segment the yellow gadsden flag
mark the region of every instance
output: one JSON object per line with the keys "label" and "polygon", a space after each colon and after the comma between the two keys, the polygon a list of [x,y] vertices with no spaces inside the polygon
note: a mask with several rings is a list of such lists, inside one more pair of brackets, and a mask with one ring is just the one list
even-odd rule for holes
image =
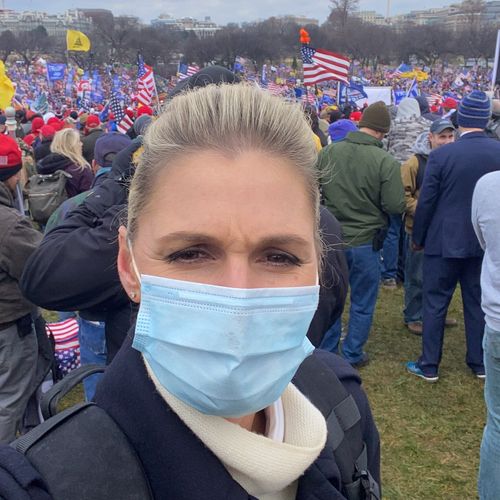
{"label": "yellow gadsden flag", "polygon": [[73,30],[67,30],[67,51],[89,51],[91,46],[89,38],[83,33],[79,31]]}
{"label": "yellow gadsden flag", "polygon": [[11,105],[11,101],[15,94],[15,89],[14,85],[7,75],[6,75],[4,63],[0,59],[0,109],[4,110]]}

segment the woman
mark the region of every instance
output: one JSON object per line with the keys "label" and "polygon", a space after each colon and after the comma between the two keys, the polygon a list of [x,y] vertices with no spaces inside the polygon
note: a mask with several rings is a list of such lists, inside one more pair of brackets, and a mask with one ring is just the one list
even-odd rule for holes
{"label": "woman", "polygon": [[358,375],[348,364],[325,351],[310,357],[313,349],[305,335],[318,303],[318,284],[322,247],[318,229],[319,197],[315,171],[316,151],[310,137],[310,126],[299,108],[247,85],[212,85],[174,97],[162,116],[146,130],[143,153],[131,184],[127,226],[119,229],[118,271],[125,291],[139,306],[138,321],[97,388],[96,403],[121,428],[138,457],[154,498],[163,499],[344,499],[344,494],[339,466],[334,460],[324,415],[290,381],[305,358],[312,361],[316,371],[334,371],[359,408],[360,431],[366,444],[368,469],[379,480],[379,439]]}
{"label": "woman", "polygon": [[72,129],[65,129],[56,132],[50,146],[51,153],[37,163],[37,170],[39,174],[52,174],[58,170],[62,170],[70,174],[66,183],[66,189],[68,197],[70,198],[90,189],[94,177],[90,166],[84,158],[82,154],[82,144],[78,132]]}

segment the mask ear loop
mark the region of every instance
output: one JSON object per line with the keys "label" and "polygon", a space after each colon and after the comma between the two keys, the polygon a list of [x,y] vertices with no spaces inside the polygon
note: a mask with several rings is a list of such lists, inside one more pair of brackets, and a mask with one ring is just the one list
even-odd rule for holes
{"label": "mask ear loop", "polygon": [[139,272],[138,268],[136,264],[132,247],[130,240],[127,235],[127,244],[131,257],[132,266],[135,274],[140,285],[141,284],[142,284],[141,276]]}

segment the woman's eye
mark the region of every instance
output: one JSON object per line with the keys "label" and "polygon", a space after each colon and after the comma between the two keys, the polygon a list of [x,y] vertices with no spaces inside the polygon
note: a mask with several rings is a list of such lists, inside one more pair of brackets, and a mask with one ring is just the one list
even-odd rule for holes
{"label": "woman's eye", "polygon": [[187,249],[176,252],[168,256],[166,260],[170,263],[177,262],[198,262],[196,261],[211,259],[211,255],[206,251],[201,249],[195,248]]}
{"label": "woman's eye", "polygon": [[285,253],[275,253],[277,252],[266,255],[265,260],[266,263],[275,266],[300,266],[301,264],[300,259],[293,255]]}

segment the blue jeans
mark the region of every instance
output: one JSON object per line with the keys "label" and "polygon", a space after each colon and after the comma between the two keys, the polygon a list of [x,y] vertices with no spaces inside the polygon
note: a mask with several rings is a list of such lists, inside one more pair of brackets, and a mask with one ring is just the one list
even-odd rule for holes
{"label": "blue jeans", "polygon": [[482,439],[480,454],[479,480],[478,485],[480,500],[495,500],[500,498],[500,332],[490,329],[486,324],[483,340],[485,375],[486,374],[485,388],[484,392],[487,411],[487,420]]}
{"label": "blue jeans", "polygon": [[351,363],[355,363],[363,359],[363,348],[368,338],[371,327],[378,294],[381,270],[380,265],[380,251],[374,251],[371,243],[346,249],[345,253],[349,269],[350,299],[350,308],[348,330],[347,336],[342,345],[343,356]]}
{"label": "blue jeans", "polygon": [[424,252],[411,250],[411,235],[405,234],[405,240],[406,250],[404,287],[405,291],[404,300],[405,305],[404,312],[404,323],[409,323],[422,321],[422,297],[423,275],[423,268]]}
{"label": "blue jeans", "polygon": [[[89,321],[79,317],[79,330],[80,352],[81,365],[94,364],[98,364],[105,365],[107,353],[105,335],[105,322]],[[87,401],[91,401],[94,396],[96,387],[102,375],[103,374],[95,374],[83,380],[85,396]]]}
{"label": "blue jeans", "polygon": [[382,279],[396,279],[397,275],[399,250],[399,244],[402,221],[401,215],[390,215],[390,223],[382,251],[382,265],[381,267]]}

